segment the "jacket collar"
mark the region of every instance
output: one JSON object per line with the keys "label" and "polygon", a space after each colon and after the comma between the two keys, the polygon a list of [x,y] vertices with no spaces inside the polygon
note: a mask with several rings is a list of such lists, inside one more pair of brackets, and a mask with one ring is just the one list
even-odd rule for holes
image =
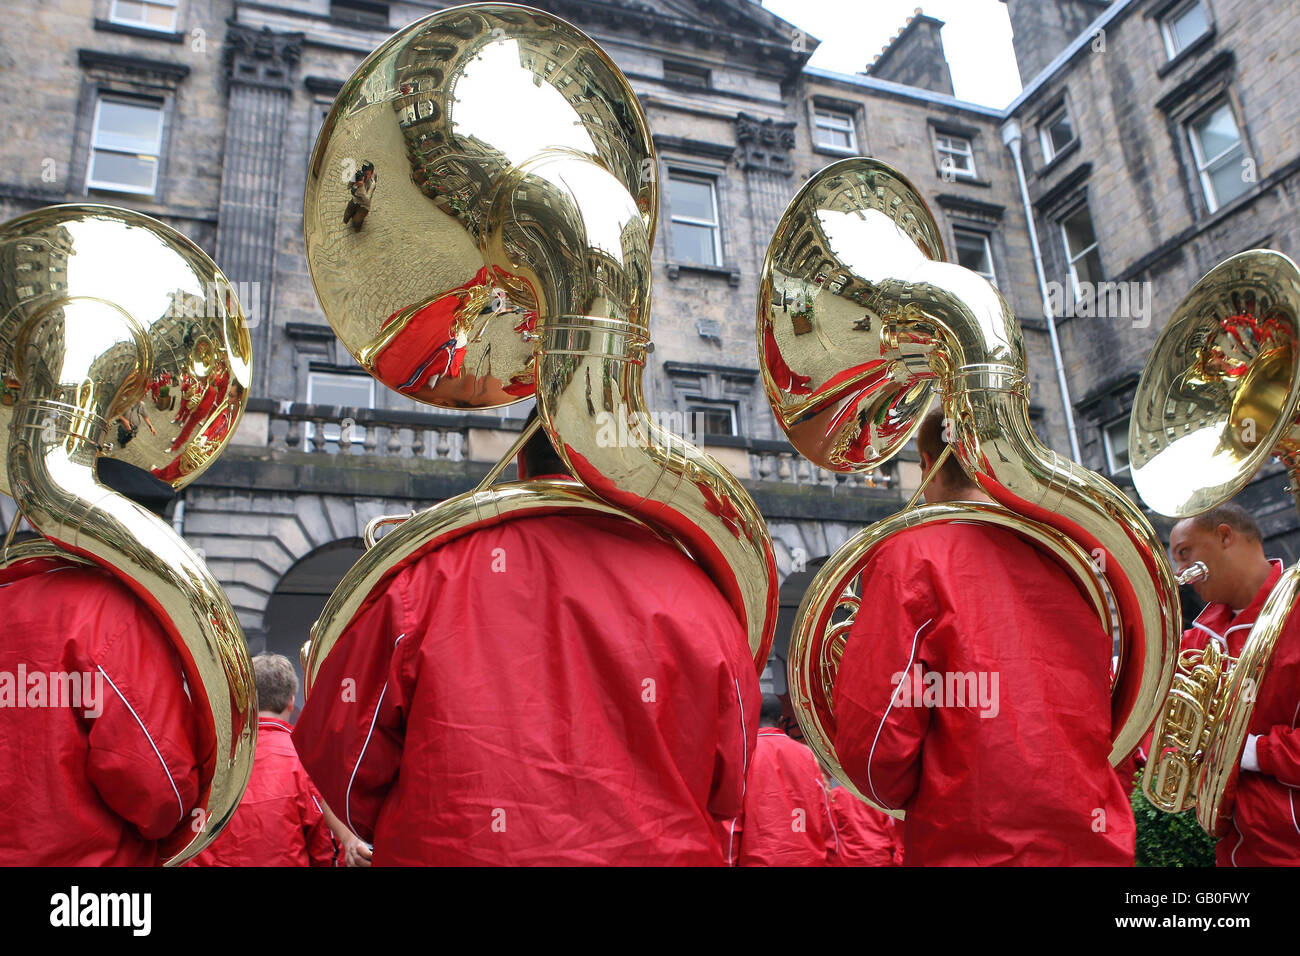
{"label": "jacket collar", "polygon": [[271,730],[289,733],[293,733],[293,725],[274,717],[259,715],[258,724],[259,732],[263,730]]}

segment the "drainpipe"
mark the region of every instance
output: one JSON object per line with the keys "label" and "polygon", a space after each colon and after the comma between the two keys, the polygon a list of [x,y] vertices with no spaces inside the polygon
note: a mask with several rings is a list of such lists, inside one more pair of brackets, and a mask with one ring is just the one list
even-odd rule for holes
{"label": "drainpipe", "polygon": [[1011,152],[1015,165],[1021,201],[1026,219],[1042,304],[1043,314],[1047,324],[1058,382],[1063,402],[1072,458],[1081,464],[1081,457],[1069,389],[1066,379],[1054,314],[1051,307],[1041,252],[1037,236],[1034,214],[1030,202],[1021,154],[1021,127],[1015,119],[1010,119],[1002,128],[1002,140]]}

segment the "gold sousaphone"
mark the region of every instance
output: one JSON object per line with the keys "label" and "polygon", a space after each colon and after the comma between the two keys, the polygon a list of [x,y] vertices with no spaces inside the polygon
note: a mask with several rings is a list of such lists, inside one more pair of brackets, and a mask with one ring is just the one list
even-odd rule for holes
{"label": "gold sousaphone", "polygon": [[853,157],[828,166],[806,183],[788,207],[767,250],[758,303],[758,346],[765,387],[776,418],[797,450],[819,466],[838,472],[862,472],[880,467],[911,439],[936,394],[956,432],[949,447],[974,482],[1002,506],[951,503],[909,508],[858,533],[829,559],[810,585],[796,617],[789,653],[790,696],[806,741],[844,784],[877,807],[845,777],[835,750],[834,686],[844,646],[856,615],[877,613],[858,588],[859,575],[878,544],[900,530],[931,522],[972,521],[1010,528],[1053,555],[1075,578],[1108,632],[1119,636],[1119,667],[1112,683],[1112,764],[1132,752],[1154,720],[1172,678],[1180,627],[1176,586],[1161,542],[1139,510],[1107,481],[1043,447],[1029,423],[1025,351],[1018,323],[1002,296],[984,277],[945,261],[940,232],[918,191],[896,169],[875,160]]}
{"label": "gold sousaphone", "polygon": [[648,420],[640,384],[649,340],[651,257],[658,206],[656,157],[641,106],[622,73],[591,39],[554,15],[507,4],[473,4],[435,13],[399,31],[364,61],[339,94],[318,138],[308,174],[304,222],[308,262],[322,307],[344,345],[379,382],[413,399],[444,408],[489,409],[536,396],[541,425],[578,480],[538,480],[490,486],[532,431],[526,431],[476,489],[393,524],[397,525],[371,546],[328,599],[305,652],[309,687],[338,638],[388,578],[426,553],[464,534],[517,516],[563,512],[619,514],[667,533],[709,572],[742,621],[757,668],[766,663],[775,621],[779,582],[765,521],[741,484],[712,458]]}
{"label": "gold sousaphone", "polygon": [[[1141,374],[1130,423],[1129,450],[1133,479],[1139,495],[1154,511],[1177,519],[1200,514],[1226,501],[1242,489],[1272,454],[1286,466],[1294,496],[1300,471],[1300,429],[1296,420],[1300,395],[1297,332],[1300,327],[1300,271],[1287,256],[1268,250],[1252,250],[1224,260],[1196,284],[1164,328]],[[1237,659],[1211,641],[1205,650],[1181,653],[1176,679],[1155,728],[1142,790],[1154,805],[1171,813],[1195,807],[1199,824],[1210,836],[1224,836],[1230,827],[1238,771],[1258,691],[1266,677],[1276,643],[1300,593],[1300,564],[1287,569],[1268,597]],[[1205,573],[1199,562],[1183,574],[1186,581]]]}
{"label": "gold sousaphone", "polygon": [[0,555],[2,567],[37,556],[90,562],[115,574],[153,610],[179,652],[201,732],[199,805],[162,847],[169,866],[187,861],[210,843],[232,816],[250,777],[257,699],[245,640],[228,598],[202,560],[165,521],[99,482],[95,465],[106,456],[123,461],[180,490],[194,480],[222,453],[247,403],[252,355],[247,320],[226,278],[202,250],[167,226],[142,214],[109,206],[83,204],[46,207],[0,225],[0,433],[7,435],[7,454],[0,461],[0,485],[41,538],[14,543],[15,519]]}

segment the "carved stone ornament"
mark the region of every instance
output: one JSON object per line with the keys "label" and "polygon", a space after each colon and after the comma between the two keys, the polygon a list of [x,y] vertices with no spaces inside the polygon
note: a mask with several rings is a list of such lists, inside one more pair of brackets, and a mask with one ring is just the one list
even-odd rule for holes
{"label": "carved stone ornament", "polygon": [[789,175],[793,173],[792,151],[795,145],[795,122],[778,122],[772,119],[761,119],[742,112],[736,116],[736,137],[739,145],[737,156],[742,170],[763,170]]}
{"label": "carved stone ornament", "polygon": [[224,48],[224,61],[227,83],[238,82],[267,87],[290,89],[290,74],[301,56],[304,37],[303,33],[276,33],[265,27],[258,30],[236,23],[229,23]]}

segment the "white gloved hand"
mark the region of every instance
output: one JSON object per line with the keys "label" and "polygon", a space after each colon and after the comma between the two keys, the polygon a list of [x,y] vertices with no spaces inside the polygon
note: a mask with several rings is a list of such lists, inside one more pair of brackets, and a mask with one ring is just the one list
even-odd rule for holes
{"label": "white gloved hand", "polygon": [[1257,745],[1258,735],[1248,735],[1246,743],[1243,750],[1240,766],[1241,770],[1259,772],[1260,769],[1257,757]]}

